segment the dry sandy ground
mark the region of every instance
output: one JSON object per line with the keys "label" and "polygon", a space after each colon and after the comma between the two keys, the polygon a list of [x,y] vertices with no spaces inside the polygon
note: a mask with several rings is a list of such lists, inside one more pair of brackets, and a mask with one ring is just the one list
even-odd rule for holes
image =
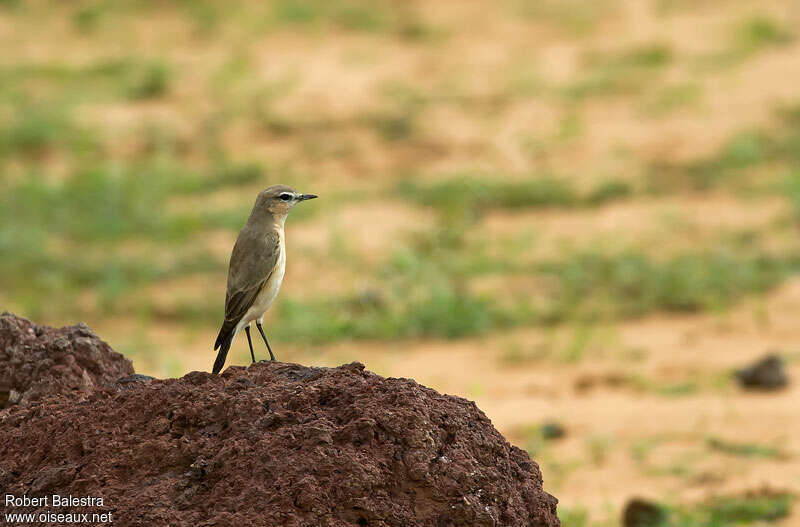
{"label": "dry sandy ground", "polygon": [[[65,21],[46,26],[46,35],[34,19],[15,24],[0,16],[0,47],[14,48],[16,61],[86,64],[109,54],[138,53],[170,60],[178,75],[163,101],[86,105],[80,117],[121,140],[109,147],[123,157],[139,139],[134,135],[146,124],[164,125],[189,144],[217,112],[234,115],[221,133],[226,152],[235,159],[268,160],[272,167],[290,167],[310,191],[321,195],[355,188],[370,198],[352,203],[346,197],[309,221],[286,224],[291,251],[282,297],[302,298],[347,293],[370,279],[328,259],[343,232],[354,255],[370,265],[380,262],[414,232],[433,228],[436,214],[393,198],[388,188],[411,173],[433,178],[458,170],[518,175],[536,171],[563,174],[580,186],[611,175],[637,184],[652,161],[691,159],[713,153],[735,132],[772,123],[776,105],[796,101],[800,84],[800,39],[755,53],[736,67],[702,68],[705,58],[730,48],[730,28],[744,17],[764,13],[800,28],[800,9],[795,1],[733,1],[709,2],[606,0],[595,3],[603,14],[590,30],[579,30],[551,15],[520,16],[518,1],[494,13],[481,1],[461,2],[427,2],[416,7],[444,36],[417,43],[350,32],[265,31],[254,35],[239,34],[233,24],[212,39],[197,38],[175,13],[133,21],[117,40],[113,29],[102,25],[94,38],[76,38]],[[691,502],[713,494],[768,487],[800,492],[800,280],[794,279],[762,298],[750,299],[724,313],[673,316],[663,315],[593,327],[523,328],[455,341],[350,342],[310,347],[274,342],[280,360],[328,366],[356,360],[382,375],[412,378],[440,391],[473,399],[512,442],[532,448],[542,465],[546,487],[567,508],[587,508],[593,523],[614,517],[627,499],[637,494],[674,503]],[[577,247],[638,247],[658,255],[711,244],[727,233],[747,230],[762,233],[764,246],[795,247],[794,230],[774,227],[791,218],[792,206],[782,198],[721,192],[694,195],[645,196],[589,210],[494,211],[475,226],[475,235],[496,238],[531,235],[537,242],[523,256],[533,262]],[[167,377],[211,368],[216,329],[98,314],[89,324],[118,350],[132,354],[137,372]],[[655,42],[669,44],[674,60],[645,79],[646,91],[570,100],[562,92],[585,75],[587,54],[625,50]],[[406,141],[384,141],[365,129],[364,118],[395,108],[392,86],[430,99],[414,123],[414,135]],[[732,382],[730,372],[774,349],[789,359],[790,388],[774,395],[743,392]],[[224,275],[154,284],[143,293],[168,309],[175,298],[212,297],[224,299]],[[249,121],[260,91],[287,85],[267,106],[298,131],[273,136]],[[686,105],[656,116],[642,109],[659,89],[685,85],[699,95]],[[253,69],[252,78],[219,88],[209,79],[238,52]],[[765,457],[738,457],[710,449],[709,439],[774,447],[777,454]],[[178,210],[250,201],[250,188],[170,204]],[[529,428],[551,419],[567,428],[564,440],[534,445]],[[236,234],[223,230],[205,233],[201,242],[210,254],[226,258]],[[246,364],[250,356],[241,337],[230,354],[231,363]],[[660,4],[679,6],[667,16],[657,12]],[[787,520],[800,525],[800,513]],[[96,38],[110,43],[98,48]]]}
{"label": "dry sandy ground", "polygon": [[[591,329],[596,338],[583,358],[573,362],[558,355],[569,346],[572,336],[558,331],[524,329],[485,338],[450,342],[357,343],[323,347],[312,352],[282,343],[276,346],[279,359],[311,365],[331,366],[355,360],[365,363],[369,369],[386,376],[409,377],[442,392],[474,399],[504,434],[514,443],[527,447],[531,438],[525,429],[545,421],[556,421],[566,426],[566,437],[549,445],[536,456],[543,465],[546,488],[558,496],[563,507],[586,507],[594,520],[607,517],[633,495],[686,503],[712,495],[767,487],[795,491],[800,487],[800,406],[800,383],[776,394],[747,393],[732,382],[730,372],[772,350],[790,358],[789,376],[800,379],[800,332],[795,317],[800,308],[800,280],[793,280],[765,299],[750,302],[722,315],[658,317]],[[212,332],[202,332],[174,345],[175,328],[166,328],[150,336],[186,369],[207,369],[214,357],[208,345]],[[775,458],[741,457],[710,450],[708,440],[774,447],[778,453]],[[508,349],[537,350],[548,349],[524,362],[509,362]],[[680,385],[694,382],[696,391],[668,395],[658,391],[659,387]],[[244,342],[238,342],[232,361],[246,365],[248,353]],[[141,361],[135,366],[144,373],[161,373]]]}

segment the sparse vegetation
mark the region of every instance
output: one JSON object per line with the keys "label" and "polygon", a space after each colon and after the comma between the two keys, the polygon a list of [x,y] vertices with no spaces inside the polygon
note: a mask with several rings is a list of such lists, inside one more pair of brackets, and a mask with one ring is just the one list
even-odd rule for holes
{"label": "sparse vegetation", "polygon": [[740,496],[724,497],[717,498],[693,508],[678,508],[673,510],[667,525],[683,526],[690,527],[697,526],[720,527],[732,525],[740,526],[770,524],[786,517],[791,509],[792,498],[787,493],[765,493]]}
{"label": "sparse vegetation", "polygon": [[582,78],[566,87],[564,91],[565,95],[572,99],[581,100],[590,97],[614,95],[633,94],[644,89],[646,85],[652,81],[658,69],[667,65],[673,58],[670,46],[657,42],[631,48],[616,52],[603,54],[593,53],[588,54],[584,60],[587,72]]}
{"label": "sparse vegetation", "polygon": [[135,100],[151,99],[165,94],[169,85],[169,70],[165,64],[158,62],[151,62],[132,69],[128,74],[125,91],[128,98]]}
{"label": "sparse vegetation", "polygon": [[779,21],[764,15],[757,15],[744,20],[735,27],[734,33],[735,43],[740,53],[748,54],[756,52],[766,47],[778,45],[785,45],[791,42],[794,37],[793,33]]}
{"label": "sparse vegetation", "polygon": [[744,443],[727,441],[716,437],[709,437],[707,441],[708,448],[712,450],[735,456],[767,458],[779,458],[783,457],[779,449],[773,446],[750,443]]}
{"label": "sparse vegetation", "polygon": [[[319,343],[344,339],[391,339],[415,337],[457,338],[520,325],[550,325],[568,321],[612,320],[643,316],[660,310],[683,311],[720,310],[750,295],[771,289],[799,267],[795,257],[784,260],[759,255],[749,256],[732,252],[703,252],[682,254],[661,262],[636,251],[614,255],[577,253],[556,261],[545,263],[530,271],[540,274],[543,287],[534,298],[527,293],[512,298],[470,293],[470,279],[490,271],[515,270],[508,263],[496,262],[479,253],[473,253],[472,260],[465,260],[460,250],[450,248],[434,254],[401,251],[380,272],[386,278],[374,300],[366,307],[358,297],[297,302],[285,301],[279,313],[280,334]],[[694,383],[662,384],[657,390],[665,395],[690,393],[696,389]],[[583,352],[579,340],[574,340],[564,351],[564,361],[574,361]],[[520,352],[508,360],[526,360],[529,354]]]}
{"label": "sparse vegetation", "polygon": [[[685,163],[658,163],[653,166],[650,175],[649,184],[652,192],[657,193],[687,189],[698,191],[706,191],[714,189],[726,189],[736,191],[758,191],[765,192],[785,190],[779,183],[786,170],[795,171],[800,165],[797,147],[800,142],[800,124],[793,114],[793,106],[779,110],[777,123],[770,129],[745,130],[735,134],[713,155]],[[768,175],[763,170],[766,166],[770,168]],[[791,183],[787,189],[792,192]]]}
{"label": "sparse vegetation", "polygon": [[595,206],[628,197],[634,192],[629,183],[617,180],[604,181],[584,194],[579,193],[566,179],[547,176],[534,176],[528,179],[508,181],[494,177],[455,177],[434,183],[405,182],[398,186],[397,191],[398,195],[422,205],[433,207],[449,215],[461,215],[465,214],[478,215],[491,210],[500,209],[523,209],[530,208]]}
{"label": "sparse vegetation", "polygon": [[543,272],[554,280],[555,285],[551,294],[554,302],[551,306],[546,317],[554,321],[563,319],[566,315],[580,313],[582,317],[602,318],[610,316],[636,317],[656,310],[681,311],[692,311],[721,308],[748,294],[762,292],[776,285],[796,264],[793,258],[782,261],[763,256],[745,256],[723,251],[682,254],[665,261],[658,261],[638,253],[624,253],[613,256],[588,253],[577,253],[566,259],[542,265]]}
{"label": "sparse vegetation", "polygon": [[602,19],[613,13],[612,3],[603,0],[599,0],[588,5],[575,0],[562,1],[552,0],[546,0],[539,2],[516,1],[511,3],[514,13],[518,13],[538,22],[550,24],[568,32],[578,35],[583,35],[592,31]]}
{"label": "sparse vegetation", "polygon": [[295,27],[319,29],[335,29],[356,32],[362,32],[378,34],[389,33],[405,39],[414,40],[429,36],[433,31],[411,8],[399,9],[388,2],[366,2],[362,0],[337,0],[323,4],[307,0],[280,0],[271,3],[267,17],[276,26],[290,25]]}
{"label": "sparse vegetation", "polygon": [[740,20],[729,29],[729,39],[725,46],[722,50],[703,57],[695,64],[701,72],[714,72],[718,70],[739,66],[759,53],[788,46],[795,40],[795,34],[792,29],[793,22],[781,20],[765,13],[755,14],[751,13]]}
{"label": "sparse vegetation", "polygon": [[644,114],[650,117],[656,118],[664,116],[682,109],[693,109],[698,106],[701,96],[701,90],[697,84],[689,83],[680,83],[665,86],[655,91],[652,95],[648,95],[642,106],[642,110]]}
{"label": "sparse vegetation", "polygon": [[[791,352],[800,337],[792,324],[800,262],[800,104],[787,88],[797,84],[797,22],[781,8],[749,2],[510,0],[491,9],[480,3],[407,3],[355,0],[272,0],[262,3],[104,1],[53,4],[4,0],[0,7],[6,52],[0,71],[0,308],[52,324],[86,322],[153,375],[174,375],[211,366],[211,347],[221,316],[227,256],[257,192],[270,183],[285,182],[322,198],[295,211],[286,226],[290,252],[286,283],[265,324],[280,360],[327,365],[357,359],[386,375],[411,376],[442,391],[476,398],[502,432],[555,415],[570,432],[563,441],[548,440],[539,424],[521,432],[517,443],[541,462],[546,488],[558,495],[564,526],[597,527],[618,522],[617,493],[584,502],[587,477],[604,478],[631,492],[645,486],[670,509],[669,525],[765,525],[790,512],[791,497],[759,494],[688,505],[678,490],[684,483],[701,496],[721,485],[756,486],[764,462],[776,471],[796,471],[793,417],[783,405],[762,416],[753,396],[737,391],[729,374],[734,364],[746,364],[768,342]],[[775,441],[755,441],[754,422],[775,428]],[[239,337],[231,353],[239,365],[250,360],[245,341]],[[707,401],[727,409],[724,421],[709,423]],[[619,457],[633,465],[631,478],[615,464]]]}
{"label": "sparse vegetation", "polygon": [[558,510],[559,518],[563,527],[585,527],[588,525],[589,515],[586,509],[581,507],[568,508],[561,506]]}

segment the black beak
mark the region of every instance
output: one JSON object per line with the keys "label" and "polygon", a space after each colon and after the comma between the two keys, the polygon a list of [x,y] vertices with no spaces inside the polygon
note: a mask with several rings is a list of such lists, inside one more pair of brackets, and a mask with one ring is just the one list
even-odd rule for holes
{"label": "black beak", "polygon": [[313,199],[317,198],[319,196],[312,194],[302,194],[298,196],[298,201],[302,201],[306,200]]}

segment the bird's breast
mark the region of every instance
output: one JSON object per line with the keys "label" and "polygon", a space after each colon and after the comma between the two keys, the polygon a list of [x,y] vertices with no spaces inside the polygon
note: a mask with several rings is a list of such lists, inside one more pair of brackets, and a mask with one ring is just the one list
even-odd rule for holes
{"label": "bird's breast", "polygon": [[286,261],[286,250],[282,232],[279,232],[280,236],[279,253],[275,266],[271,273],[269,278],[262,289],[257,296],[251,309],[254,315],[261,316],[267,310],[277,297],[285,273]]}

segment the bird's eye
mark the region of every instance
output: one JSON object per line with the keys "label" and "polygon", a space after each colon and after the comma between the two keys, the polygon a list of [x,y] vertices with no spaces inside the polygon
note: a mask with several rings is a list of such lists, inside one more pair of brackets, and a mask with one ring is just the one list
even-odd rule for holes
{"label": "bird's eye", "polygon": [[284,201],[288,201],[292,199],[293,197],[293,195],[289,193],[284,193],[280,195],[279,198]]}

